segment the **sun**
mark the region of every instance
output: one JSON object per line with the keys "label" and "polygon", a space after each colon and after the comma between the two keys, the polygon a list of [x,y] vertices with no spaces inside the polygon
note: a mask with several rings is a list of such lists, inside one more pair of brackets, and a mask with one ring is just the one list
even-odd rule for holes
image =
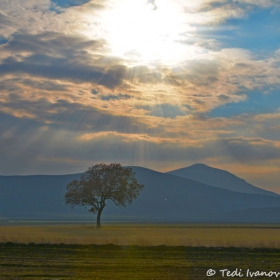
{"label": "sun", "polygon": [[155,65],[163,64],[167,65],[179,63],[191,55],[192,51],[191,47],[186,45],[184,42],[190,28],[186,21],[183,10],[184,7],[176,0],[120,0],[116,1],[111,1],[111,5],[102,16],[102,23],[105,33],[105,37],[112,55],[125,59],[131,63]]}

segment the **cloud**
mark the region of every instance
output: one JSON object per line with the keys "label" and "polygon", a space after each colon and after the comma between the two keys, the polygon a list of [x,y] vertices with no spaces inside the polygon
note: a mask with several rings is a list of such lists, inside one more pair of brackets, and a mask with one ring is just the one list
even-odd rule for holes
{"label": "cloud", "polygon": [[[102,85],[108,88],[113,89],[121,84],[122,80],[123,72],[125,67],[121,66],[113,67],[106,72],[103,72],[102,69],[88,67],[87,65],[79,64],[78,63],[72,66],[68,66],[68,59],[52,59],[52,57],[35,55],[30,57],[24,61],[16,61],[12,59],[5,59],[1,66],[0,75],[24,73],[34,76],[47,78],[54,79],[60,79],[80,83],[87,82]],[[40,60],[41,64],[37,64],[38,60]]]}
{"label": "cloud", "polygon": [[278,1],[276,0],[236,0],[233,2],[240,4],[249,4],[255,6],[257,6],[265,8],[272,7],[278,4]]}
{"label": "cloud", "polygon": [[232,159],[242,162],[252,161],[259,160],[263,161],[271,159],[278,159],[280,156],[280,149],[279,142],[266,140],[261,138],[251,138],[237,137],[235,138],[224,139],[219,141],[224,151],[224,155],[228,154]]}
{"label": "cloud", "polygon": [[99,97],[103,100],[119,100],[126,99],[124,100],[131,98],[131,96],[127,94],[122,94],[120,93],[116,95],[101,95],[101,97]]}
{"label": "cloud", "polygon": [[187,109],[180,106],[169,104],[158,104],[154,105],[144,105],[139,107],[141,108],[148,111],[148,115],[153,116],[165,118],[169,118],[173,119],[177,117],[178,116],[183,116],[187,115]]}
{"label": "cloud", "polygon": [[6,37],[9,33],[13,32],[14,29],[16,25],[15,24],[11,19],[0,11],[0,30],[3,31],[1,30],[5,31],[0,33],[4,37]]}
{"label": "cloud", "polygon": [[13,33],[20,32],[26,33],[30,32],[46,30],[56,30],[55,25],[59,26],[61,25],[55,16],[57,14],[54,12],[49,10],[50,6],[50,0],[37,0],[25,1],[15,0],[13,1],[5,1],[0,3],[0,9],[2,12],[1,17],[3,21],[3,14],[4,16],[4,25],[0,25],[0,33],[2,33],[4,37],[10,37]]}
{"label": "cloud", "polygon": [[72,102],[58,99],[54,102],[49,101],[47,98],[42,98],[35,100],[27,100],[16,94],[10,94],[8,98],[4,102],[0,100],[0,111],[8,115],[18,118],[20,123],[21,119],[29,119],[31,123],[34,120],[43,126],[48,125],[58,130],[62,127],[71,131],[80,131],[85,132],[89,131],[93,132],[106,131],[115,131],[127,133],[127,132],[134,133],[141,133],[149,130],[147,125],[138,121],[138,118],[134,117],[134,118],[126,116],[119,116],[93,106],[88,106],[78,102]]}
{"label": "cloud", "polygon": [[[251,112],[244,110],[241,115],[236,108],[240,105],[259,100],[253,95],[266,94],[267,100],[275,95],[270,93],[278,90],[280,85],[280,50],[269,49],[262,53],[257,47],[252,51],[240,48],[236,39],[245,22],[250,21],[250,14],[261,9],[277,10],[278,1],[268,0],[217,1],[205,0],[179,2],[185,7],[179,10],[184,19],[184,31],[178,38],[178,44],[186,48],[182,61],[177,64],[151,64],[135,60],[131,61],[126,56],[120,57],[112,56],[108,37],[102,19],[105,11],[119,1],[91,1],[79,0],[60,1],[56,4],[49,0],[27,1],[16,0],[0,2],[0,94],[0,149],[2,159],[0,166],[3,173],[36,173],[73,172],[82,171],[97,161],[121,161],[125,164],[134,164],[163,170],[199,162],[234,168],[278,165],[280,156],[279,151],[279,112],[268,102],[266,114],[257,110]],[[230,118],[223,114],[219,117],[213,117],[212,110],[226,107],[228,103],[236,113]],[[149,1],[154,8],[160,8],[156,1]],[[228,19],[239,19],[239,27]]]}
{"label": "cloud", "polygon": [[[120,114],[127,117],[139,116],[147,124],[155,121],[155,117],[173,117],[186,115],[186,107],[189,114],[203,113],[227,103],[237,103],[246,99],[246,89],[262,88],[266,85],[277,86],[279,74],[275,64],[277,57],[269,60],[256,61],[252,60],[251,53],[240,49],[225,49],[220,52],[212,52],[213,59],[208,63],[206,59],[195,61],[173,69],[163,68],[151,69],[147,67],[127,68],[123,66],[114,65],[115,60],[107,60],[108,64],[99,61],[95,62],[89,54],[78,48],[79,45],[93,48],[96,44],[80,38],[73,37],[73,50],[67,46],[69,37],[52,33],[44,36],[34,35],[40,47],[40,41],[51,42],[50,55],[43,55],[49,50],[38,47],[38,54],[29,54],[19,58],[10,56],[2,61],[2,100],[12,93],[19,96],[22,104],[30,98],[39,100],[43,98],[55,104],[58,100],[65,100],[67,105],[74,101],[91,108],[102,108],[110,115]],[[157,76],[157,84],[142,83],[141,77],[143,73],[148,76],[149,72],[153,76]],[[13,105],[7,101],[5,107],[10,106],[10,111],[14,110]],[[32,110],[27,107],[25,111],[32,115]],[[68,66],[70,60],[78,62]],[[25,51],[31,52],[32,48],[26,47]],[[92,87],[99,94],[92,94]],[[56,55],[52,54],[53,49],[57,49]],[[143,119],[143,114],[151,119]],[[12,74],[15,78],[6,78]],[[92,60],[92,65],[86,64]],[[32,42],[32,36],[28,37]],[[123,93],[114,92],[117,90]],[[125,101],[125,110],[123,110]]]}
{"label": "cloud", "polygon": [[[102,85],[109,88],[114,88],[122,83],[122,79],[124,75],[125,66],[118,64],[118,60],[113,60],[107,59],[108,63],[106,69],[102,65],[96,65],[95,61],[92,56],[88,53],[87,48],[97,50],[102,47],[102,43],[95,41],[88,41],[81,37],[67,36],[56,33],[46,33],[42,35],[17,35],[1,48],[4,52],[17,53],[16,57],[12,56],[2,59],[0,75],[19,73],[25,73],[34,76],[43,77],[53,79],[60,79],[78,82],[88,82]],[[24,55],[19,56],[22,52]]]}
{"label": "cloud", "polygon": [[99,50],[104,47],[102,41],[90,40],[78,35],[66,35],[62,33],[54,32],[45,32],[40,34],[16,34],[12,36],[7,44],[0,49],[5,52],[11,55],[15,53],[22,55],[22,57],[27,57],[33,54],[51,56],[55,58],[66,57],[70,58],[86,55],[86,51],[90,51]]}
{"label": "cloud", "polygon": [[[2,133],[0,138],[1,144],[0,148],[2,157],[1,166],[3,172],[15,173],[32,168],[37,164],[36,171],[41,172],[46,172],[50,173],[57,172],[59,164],[63,163],[65,169],[72,166],[76,168],[86,168],[89,162],[94,163],[102,160],[107,162],[120,161],[125,164],[136,164],[157,168],[165,168],[188,162],[207,162],[215,158],[216,162],[251,164],[263,162],[264,164],[280,158],[280,142],[267,140],[259,137],[242,137],[208,138],[193,140],[183,137],[178,138],[170,137],[150,136],[145,133],[131,133],[112,131],[89,132],[76,130],[67,130],[67,126],[61,128],[46,124],[42,125],[36,120],[18,122],[10,117],[2,115],[1,119],[6,120],[0,123]],[[44,169],[48,161],[48,169]],[[57,162],[52,162],[55,157]],[[76,123],[72,123],[73,128]]]}
{"label": "cloud", "polygon": [[214,8],[208,11],[199,13],[198,16],[199,20],[196,22],[199,24],[207,24],[205,25],[214,24],[220,24],[224,22],[229,19],[238,19],[245,18],[246,16],[246,12],[243,8],[233,4],[225,4],[219,7],[215,8]]}
{"label": "cloud", "polygon": [[[131,91],[138,92],[138,98],[146,99],[146,102],[150,102],[148,95],[153,96],[156,89],[161,93],[160,98],[156,101],[159,105],[166,103],[171,92],[175,90],[181,103],[186,104],[195,112],[206,112],[227,103],[235,103],[245,100],[244,88],[249,89],[262,88],[268,85],[274,87],[279,85],[279,72],[277,68],[278,59],[254,60],[253,55],[247,51],[239,49],[204,50],[200,56],[187,61],[179,67],[159,67],[152,69],[146,66],[127,67],[123,59],[108,56],[108,51],[106,42],[96,38],[91,40],[83,35],[77,35],[77,27],[73,32],[68,34],[50,31],[43,29],[43,33],[18,33],[9,39],[8,43],[1,47],[2,59],[2,75],[18,75],[25,74],[51,80],[60,79],[66,82],[73,82],[82,84],[91,83],[93,87],[106,87],[109,91],[103,93],[103,101],[115,100],[117,95],[114,90],[121,91],[123,95],[137,97]],[[86,13],[85,7],[91,7],[92,3],[88,3],[80,7],[79,13],[70,7],[63,13],[71,15],[77,14],[80,21],[82,13]],[[45,15],[51,18],[55,17],[61,21],[65,20],[65,15],[55,15],[47,11]],[[16,9],[23,8],[28,10],[36,9],[33,1],[31,5],[20,4]],[[38,10],[44,10],[50,3],[45,1],[38,5]],[[213,10],[224,7],[226,1],[220,1],[219,6],[210,8]],[[199,5],[204,5],[206,1],[201,1]],[[109,109],[110,104],[102,104]],[[148,92],[144,98],[144,91]],[[130,110],[136,112],[135,107]],[[11,14],[11,9],[6,8]]]}
{"label": "cloud", "polygon": [[[57,0],[56,2],[64,3],[64,8],[62,8],[50,0],[30,0],[28,1],[15,0],[11,1],[5,1],[0,3],[0,9],[1,13],[0,18],[0,32],[6,39],[16,33],[25,34],[41,34],[47,32],[58,32],[63,34],[72,35],[83,34],[83,30],[87,34],[91,31],[98,22],[92,22],[92,19],[98,18],[97,13],[104,8],[104,2],[101,0],[90,1],[80,0]],[[75,5],[85,4],[81,6],[75,6]],[[4,23],[1,25],[1,20]]]}

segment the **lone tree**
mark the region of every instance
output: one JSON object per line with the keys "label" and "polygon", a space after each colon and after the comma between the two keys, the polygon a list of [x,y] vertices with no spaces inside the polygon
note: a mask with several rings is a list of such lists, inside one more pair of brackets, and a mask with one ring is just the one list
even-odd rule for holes
{"label": "lone tree", "polygon": [[89,168],[80,178],[80,180],[74,180],[67,185],[67,191],[65,194],[65,203],[74,207],[75,205],[84,206],[85,208],[90,207],[89,212],[97,213],[97,227],[100,228],[101,226],[100,220],[102,211],[106,205],[106,200],[110,200],[114,202],[114,204],[120,207],[125,207],[133,201],[137,197],[144,186],[138,183],[134,176],[135,174],[131,168],[124,168],[120,163],[112,163],[110,164],[100,163]]}

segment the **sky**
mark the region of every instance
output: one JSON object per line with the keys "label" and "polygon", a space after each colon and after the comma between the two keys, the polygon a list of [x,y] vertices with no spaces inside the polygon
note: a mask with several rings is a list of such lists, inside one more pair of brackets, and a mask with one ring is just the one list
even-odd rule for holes
{"label": "sky", "polygon": [[126,166],[136,165],[163,172],[199,163],[227,170],[257,186],[280,193],[280,0],[274,0],[115,0],[1,0],[0,8],[0,175],[58,174],[78,173],[99,162],[118,162]]}

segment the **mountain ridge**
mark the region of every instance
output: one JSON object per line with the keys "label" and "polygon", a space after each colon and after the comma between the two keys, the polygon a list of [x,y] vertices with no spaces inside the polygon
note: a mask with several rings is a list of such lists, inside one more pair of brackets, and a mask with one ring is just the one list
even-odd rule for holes
{"label": "mountain ridge", "polygon": [[[189,222],[219,222],[258,221],[258,216],[253,216],[252,211],[246,209],[258,209],[271,208],[268,210],[257,210],[262,213],[262,220],[269,222],[274,211],[280,204],[280,197],[266,195],[242,193],[211,186],[189,179],[170,174],[163,173],[142,167],[135,167],[131,167],[136,174],[135,176],[139,183],[146,185],[139,196],[132,204],[125,208],[120,209],[109,201],[104,210],[102,217],[105,219],[112,219],[115,221],[134,221]],[[43,220],[46,219],[64,219],[68,220],[79,219],[89,219],[94,220],[93,215],[89,213],[82,207],[76,207],[72,210],[64,201],[64,194],[66,191],[66,185],[71,181],[79,178],[82,173],[75,174],[53,175],[0,176],[0,218],[12,219],[22,219],[26,218]],[[280,222],[280,218],[276,217],[276,221]],[[243,211],[246,215],[240,215]]]}
{"label": "mountain ridge", "polygon": [[186,178],[209,185],[210,186],[221,188],[243,193],[262,194],[264,195],[279,196],[279,194],[257,187],[247,182],[243,179],[233,174],[228,171],[208,166],[204,164],[199,163],[193,165],[166,172],[166,174],[170,174]]}

